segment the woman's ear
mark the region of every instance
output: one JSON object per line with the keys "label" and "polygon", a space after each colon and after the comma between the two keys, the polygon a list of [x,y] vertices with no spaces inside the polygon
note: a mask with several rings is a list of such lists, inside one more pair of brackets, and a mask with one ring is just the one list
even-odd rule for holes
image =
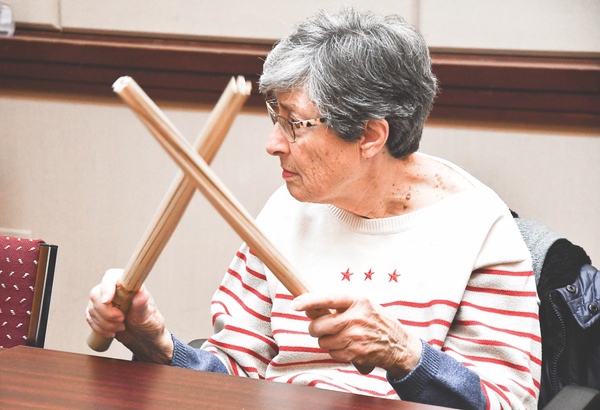
{"label": "woman's ear", "polygon": [[384,148],[388,138],[389,132],[389,125],[386,119],[379,119],[377,120],[369,120],[366,125],[364,133],[360,143],[361,151],[363,158],[372,158]]}

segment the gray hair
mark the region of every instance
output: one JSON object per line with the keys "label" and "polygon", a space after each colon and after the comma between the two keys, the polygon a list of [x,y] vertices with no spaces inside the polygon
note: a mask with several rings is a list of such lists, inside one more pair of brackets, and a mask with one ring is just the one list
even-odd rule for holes
{"label": "gray hair", "polygon": [[289,34],[278,42],[266,58],[259,86],[261,93],[267,97],[302,89],[326,121],[327,125],[341,138],[348,141],[357,141],[363,135],[366,123],[373,119],[387,119],[390,129],[387,145],[393,157],[401,158],[418,150],[424,123],[431,109],[437,90],[437,81],[431,70],[429,51],[423,38],[418,31],[397,15],[379,15],[347,8],[335,14],[322,11],[302,22]]}

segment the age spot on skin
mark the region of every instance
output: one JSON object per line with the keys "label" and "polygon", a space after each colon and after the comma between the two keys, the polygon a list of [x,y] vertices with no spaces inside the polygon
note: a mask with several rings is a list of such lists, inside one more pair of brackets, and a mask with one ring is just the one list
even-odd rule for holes
{"label": "age spot on skin", "polygon": [[437,184],[433,187],[436,189],[441,187],[442,191],[446,189],[442,176],[439,174],[435,174],[435,178],[437,182]]}

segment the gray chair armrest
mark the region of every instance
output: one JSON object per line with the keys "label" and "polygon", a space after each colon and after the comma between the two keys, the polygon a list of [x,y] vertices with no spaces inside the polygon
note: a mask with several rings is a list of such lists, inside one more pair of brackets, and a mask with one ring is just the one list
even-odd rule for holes
{"label": "gray chair armrest", "polygon": [[595,410],[600,409],[600,392],[594,389],[586,387],[573,385],[567,385],[545,406],[543,410],[563,410],[567,409],[574,410]]}
{"label": "gray chair armrest", "polygon": [[188,345],[194,348],[201,348],[201,347],[207,339],[194,339],[188,343]]}

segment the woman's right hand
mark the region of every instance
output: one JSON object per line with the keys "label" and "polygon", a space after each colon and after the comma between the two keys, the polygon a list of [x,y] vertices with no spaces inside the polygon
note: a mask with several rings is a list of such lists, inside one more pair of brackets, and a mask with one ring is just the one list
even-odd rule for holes
{"label": "woman's right hand", "polygon": [[151,295],[144,286],[134,295],[129,311],[126,315],[118,308],[112,304],[118,279],[122,276],[123,269],[110,269],[105,274],[101,282],[91,290],[88,305],[86,311],[86,320],[94,332],[106,338],[115,338],[129,349],[139,360],[143,361],[166,364],[171,362],[173,351],[173,342],[170,334],[166,329],[164,319],[158,310]]}

